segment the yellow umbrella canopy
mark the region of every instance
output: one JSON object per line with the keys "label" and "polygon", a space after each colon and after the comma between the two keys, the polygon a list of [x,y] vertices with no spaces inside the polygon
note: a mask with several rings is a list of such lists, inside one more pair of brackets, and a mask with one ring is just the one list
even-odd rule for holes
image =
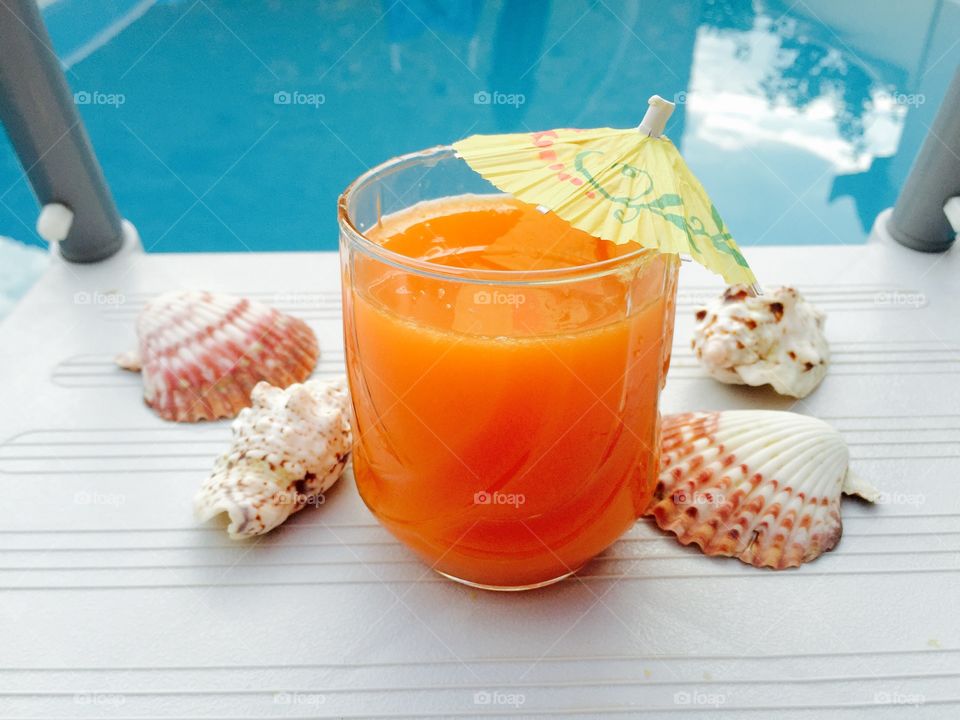
{"label": "yellow umbrella canopy", "polygon": [[654,95],[642,123],[636,128],[559,129],[529,133],[471,136],[452,146],[470,167],[497,187],[520,200],[549,209],[576,228],[619,245],[631,242],[667,253],[686,254],[732,284],[756,285],[755,277],[702,185],[689,169],[674,145],[661,133],[675,105]]}

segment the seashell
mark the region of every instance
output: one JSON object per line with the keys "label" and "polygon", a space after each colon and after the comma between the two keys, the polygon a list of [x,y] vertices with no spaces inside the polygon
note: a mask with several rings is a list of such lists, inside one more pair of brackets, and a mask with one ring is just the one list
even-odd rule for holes
{"label": "seashell", "polygon": [[232,425],[232,443],[230,449],[215,461],[214,467],[194,501],[196,513],[201,522],[227,512],[230,522],[227,530],[232,539],[246,538],[268,532],[308,504],[320,504],[325,492],[339,479],[349,458],[352,445],[349,393],[344,379],[332,382],[315,380],[282,389],[261,381],[252,391],[252,407],[242,410]]}
{"label": "seashell", "polygon": [[757,386],[769,384],[780,394],[801,398],[811,393],[826,375],[829,359],[829,348],[824,332],[825,314],[803,298],[795,288],[785,287],[765,289],[764,295],[757,297],[750,296],[745,286],[731,286],[720,297],[696,311],[696,324],[691,345],[698,360],[712,377],[724,383]]}
{"label": "seashell", "polygon": [[305,380],[314,369],[319,353],[317,341],[313,331],[301,320],[249,299],[198,291],[165,293],[149,302],[137,319],[138,351],[118,355],[116,361],[122,368],[142,371],[145,400],[163,419],[188,422],[236,416],[239,410],[249,405],[250,391],[261,380],[282,387]]}
{"label": "seashell", "polygon": [[781,569],[811,561],[836,545],[842,534],[840,493],[856,494],[871,502],[879,499],[880,492],[848,470],[849,454],[843,438],[830,425],[816,418],[788,412],[766,411],[730,411],[673,415],[663,418],[661,472],[648,512],[662,529],[673,532],[682,544],[697,544],[705,554],[736,557],[747,563]]}

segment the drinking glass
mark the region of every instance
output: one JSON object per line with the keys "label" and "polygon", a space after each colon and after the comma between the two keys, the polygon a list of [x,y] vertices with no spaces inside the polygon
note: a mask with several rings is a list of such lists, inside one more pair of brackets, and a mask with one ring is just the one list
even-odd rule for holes
{"label": "drinking glass", "polygon": [[659,458],[659,396],[670,360],[678,258],[642,248],[579,266],[515,270],[456,267],[395,252],[377,236],[393,214],[412,208],[427,220],[438,201],[462,202],[504,195],[468,167],[448,146],[397,157],[363,174],[344,191],[338,203],[346,360],[354,414],[353,470],[361,497],[380,523],[438,572],[454,580],[489,589],[514,590],[540,587],[568,576],[611,545],[645,511],[657,479]]}

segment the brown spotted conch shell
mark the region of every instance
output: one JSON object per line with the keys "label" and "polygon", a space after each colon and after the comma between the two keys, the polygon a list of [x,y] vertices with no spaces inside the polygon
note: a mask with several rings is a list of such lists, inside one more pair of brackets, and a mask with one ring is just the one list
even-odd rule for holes
{"label": "brown spotted conch shell", "polygon": [[322,504],[324,494],[340,477],[350,456],[352,441],[349,395],[345,380],[331,381],[312,380],[283,389],[262,382],[253,389],[251,407],[242,410],[232,425],[232,443],[230,449],[216,460],[213,470],[195,499],[196,514],[202,522],[225,512],[231,521],[227,529],[231,538],[238,539],[266,533],[309,504]]}
{"label": "brown spotted conch shell", "polygon": [[752,297],[745,286],[731,286],[717,299],[696,310],[696,324],[691,345],[698,361],[712,377],[724,383],[757,386],[769,384],[780,394],[801,398],[811,393],[826,375],[829,359],[829,348],[824,332],[825,314],[802,297],[798,291],[791,287],[765,288],[762,296]]}

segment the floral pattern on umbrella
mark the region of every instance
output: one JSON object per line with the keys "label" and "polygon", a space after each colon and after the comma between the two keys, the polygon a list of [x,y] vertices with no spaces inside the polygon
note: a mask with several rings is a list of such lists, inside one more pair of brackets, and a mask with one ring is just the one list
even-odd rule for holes
{"label": "floral pattern on umbrella", "polygon": [[522,201],[546,207],[580,230],[617,244],[633,243],[663,252],[687,254],[731,283],[755,284],[756,279],[714,204],[668,138],[647,136],[636,129],[565,129],[487,136],[476,135],[454,144],[455,151],[476,171],[500,189]]}

